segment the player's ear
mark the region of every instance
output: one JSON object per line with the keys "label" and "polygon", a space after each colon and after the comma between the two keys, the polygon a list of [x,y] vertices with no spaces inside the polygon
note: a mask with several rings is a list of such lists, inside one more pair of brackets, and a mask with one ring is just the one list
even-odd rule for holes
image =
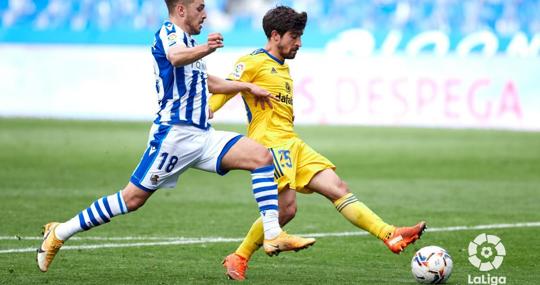
{"label": "player's ear", "polygon": [[278,31],[274,30],[272,30],[271,35],[271,39],[274,41],[278,41],[279,43],[281,36]]}
{"label": "player's ear", "polygon": [[186,8],[182,3],[178,3],[176,7],[175,8],[176,12],[180,17],[184,17]]}

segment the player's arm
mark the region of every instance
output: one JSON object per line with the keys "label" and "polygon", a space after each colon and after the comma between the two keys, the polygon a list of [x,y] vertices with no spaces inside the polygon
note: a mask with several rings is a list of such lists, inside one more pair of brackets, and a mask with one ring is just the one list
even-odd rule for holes
{"label": "player's arm", "polygon": [[245,82],[238,81],[226,80],[216,76],[208,75],[208,83],[209,91],[214,94],[236,94],[240,92],[251,92],[249,93],[255,92],[259,95],[261,92],[263,96],[270,93],[254,84]]}
{"label": "player's arm", "polygon": [[210,97],[209,102],[210,111],[215,112],[222,108],[228,101],[237,95],[238,94],[214,94]]}
{"label": "player's arm", "polygon": [[208,40],[206,44],[199,45],[194,47],[176,46],[169,48],[167,54],[167,58],[171,63],[175,67],[188,65],[210,54],[219,48],[223,47],[223,36],[219,33],[213,33],[208,35]]}
{"label": "player's arm", "polygon": [[[216,76],[208,75],[208,87],[210,92],[214,94],[227,94],[232,95],[230,98],[226,99],[220,107],[224,104],[231,98],[235,95],[240,92],[252,94],[255,98],[256,102],[260,103],[263,109],[266,103],[271,109],[273,106],[271,100],[275,100],[271,93],[255,84],[247,82],[227,80],[225,80]],[[213,95],[213,97],[217,95]]]}

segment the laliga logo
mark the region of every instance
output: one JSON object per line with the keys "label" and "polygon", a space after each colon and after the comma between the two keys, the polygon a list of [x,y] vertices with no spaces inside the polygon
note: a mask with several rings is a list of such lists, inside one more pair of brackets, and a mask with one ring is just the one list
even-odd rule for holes
{"label": "laliga logo", "polygon": [[[503,262],[503,258],[506,254],[505,248],[500,239],[500,238],[494,235],[487,235],[484,233],[479,235],[472,241],[469,244],[468,250],[470,263],[481,271],[488,271],[499,268]],[[480,254],[480,259],[478,255],[478,254]]]}
{"label": "laliga logo", "polygon": [[[469,257],[469,262],[478,269],[483,272],[494,270],[499,268],[502,264],[504,257],[506,254],[505,248],[500,239],[500,238],[494,235],[489,235],[482,233],[469,243],[468,251]],[[492,276],[488,273],[487,275],[475,276],[468,275],[468,284],[506,284],[506,276]]]}

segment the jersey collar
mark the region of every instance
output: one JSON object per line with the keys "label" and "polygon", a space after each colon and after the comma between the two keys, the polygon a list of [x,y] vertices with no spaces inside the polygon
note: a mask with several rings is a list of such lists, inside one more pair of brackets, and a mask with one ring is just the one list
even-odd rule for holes
{"label": "jersey collar", "polygon": [[272,59],[281,65],[282,65],[286,62],[280,60],[268,52],[266,49],[262,48],[260,49],[265,53]]}

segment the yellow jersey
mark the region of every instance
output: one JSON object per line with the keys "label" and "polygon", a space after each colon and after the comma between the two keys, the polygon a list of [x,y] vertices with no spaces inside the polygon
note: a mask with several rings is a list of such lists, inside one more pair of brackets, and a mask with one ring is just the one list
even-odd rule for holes
{"label": "yellow jersey", "polygon": [[[271,147],[282,144],[288,140],[297,136],[293,129],[294,114],[293,109],[293,82],[289,71],[289,67],[285,62],[281,61],[273,56],[264,49],[259,49],[248,55],[243,56],[237,61],[234,69],[228,77],[231,80],[253,83],[270,92],[278,101],[272,101],[273,109],[266,106],[264,111],[260,105],[255,106],[255,101],[254,96],[246,93],[242,93],[242,98],[245,104],[248,120],[248,137],[249,137],[268,147]],[[214,94],[210,99],[210,109],[215,112],[220,108],[229,100],[236,95]]]}

